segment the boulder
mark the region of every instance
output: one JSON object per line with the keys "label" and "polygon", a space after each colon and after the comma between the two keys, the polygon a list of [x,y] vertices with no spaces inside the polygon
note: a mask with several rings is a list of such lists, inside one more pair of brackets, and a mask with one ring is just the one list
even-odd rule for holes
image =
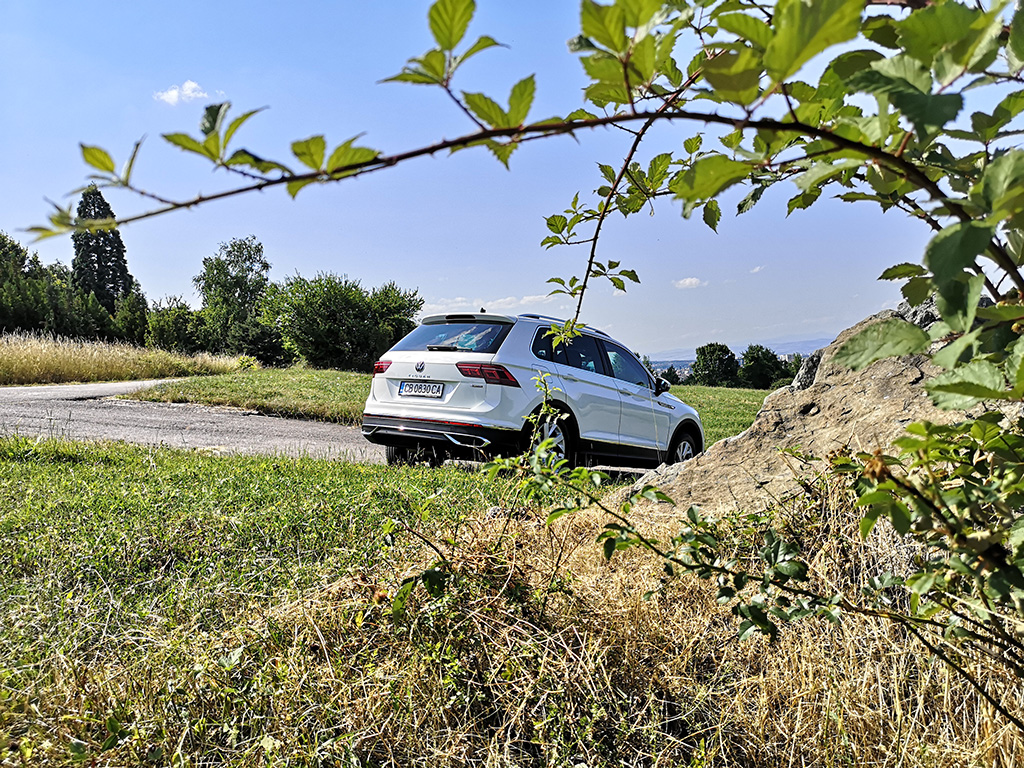
{"label": "boulder", "polygon": [[960,420],[976,412],[938,410],[931,402],[920,383],[940,370],[922,355],[884,359],[858,372],[833,362],[836,351],[847,339],[868,325],[899,314],[888,309],[843,332],[832,344],[809,357],[794,383],[770,394],[748,430],[710,446],[703,454],[683,464],[659,467],[643,476],[637,485],[650,483],[663,489],[683,511],[693,504],[710,511],[727,508],[758,512],[802,491],[798,479],[807,473],[794,458],[779,451],[790,448],[822,458],[847,448],[857,451],[891,450],[892,443],[910,422],[926,420],[944,424]]}

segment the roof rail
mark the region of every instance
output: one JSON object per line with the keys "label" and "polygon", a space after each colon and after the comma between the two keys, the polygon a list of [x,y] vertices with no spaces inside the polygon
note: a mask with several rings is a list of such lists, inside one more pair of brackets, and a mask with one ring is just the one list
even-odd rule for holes
{"label": "roof rail", "polygon": [[[550,316],[533,313],[525,313],[520,315],[520,317],[539,320],[549,321],[560,324],[565,322],[563,319]],[[609,338],[611,338],[607,333],[591,326],[585,326],[585,329],[590,332],[596,334]]]}

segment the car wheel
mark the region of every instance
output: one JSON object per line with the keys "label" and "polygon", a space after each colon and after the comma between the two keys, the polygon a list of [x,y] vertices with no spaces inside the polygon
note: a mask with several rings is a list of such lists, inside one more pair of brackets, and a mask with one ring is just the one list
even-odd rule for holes
{"label": "car wheel", "polygon": [[392,466],[402,466],[412,464],[412,452],[410,448],[391,446],[385,446],[385,456],[387,465]]}
{"label": "car wheel", "polygon": [[677,437],[672,446],[669,453],[669,463],[680,463],[688,460],[697,455],[697,451],[695,439],[688,433],[684,432]]}
{"label": "car wheel", "polygon": [[533,446],[537,445],[544,441],[549,439],[553,440],[552,453],[556,460],[564,459],[568,462],[570,467],[574,465],[575,454],[574,449],[575,434],[571,422],[571,417],[565,413],[544,415],[535,432]]}

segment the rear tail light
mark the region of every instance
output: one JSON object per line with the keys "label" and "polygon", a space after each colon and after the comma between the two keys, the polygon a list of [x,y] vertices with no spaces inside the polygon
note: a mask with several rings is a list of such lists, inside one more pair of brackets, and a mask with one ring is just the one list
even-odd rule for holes
{"label": "rear tail light", "polygon": [[517,387],[521,386],[510,372],[502,366],[489,364],[467,363],[458,363],[455,367],[465,376],[471,378],[481,378],[489,383]]}
{"label": "rear tail light", "polygon": [[391,361],[383,360],[379,360],[374,363],[373,371],[373,375],[382,374],[386,371],[391,364]]}

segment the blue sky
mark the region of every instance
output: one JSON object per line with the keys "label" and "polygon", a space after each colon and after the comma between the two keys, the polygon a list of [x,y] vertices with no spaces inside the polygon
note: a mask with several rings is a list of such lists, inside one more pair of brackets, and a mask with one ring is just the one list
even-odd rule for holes
{"label": "blue sky", "polygon": [[[6,0],[0,6],[0,154],[5,180],[0,196],[0,228],[36,250],[45,262],[72,259],[70,237],[33,244],[21,229],[45,221],[49,198],[67,205],[66,192],[82,186],[89,171],[80,158],[79,142],[105,147],[120,167],[135,141],[147,136],[136,165],[135,181],[155,192],[182,198],[223,189],[229,180],[162,141],[160,133],[196,130],[205,104],[231,100],[234,113],[266,106],[238,135],[234,144],[288,162],[290,141],[324,133],[330,147],[362,132],[361,143],[391,154],[463,134],[473,126],[436,88],[379,82],[431,47],[425,0],[362,2],[213,2],[137,3]],[[568,303],[548,296],[547,277],[581,274],[587,253],[581,249],[541,249],[545,216],[564,210],[578,190],[586,197],[601,183],[596,162],[618,165],[629,137],[613,129],[525,145],[512,158],[510,172],[481,149],[433,157],[337,185],[305,188],[294,202],[281,190],[236,198],[122,228],[130,268],[151,300],[174,294],[196,303],[191,279],[222,241],[254,234],[263,243],[276,280],[293,273],[339,272],[372,287],[390,280],[421,292],[429,312],[462,309],[569,315]],[[930,235],[923,225],[869,206],[825,200],[786,219],[786,200],[796,189],[770,191],[750,214],[732,216],[742,191],[726,197],[717,236],[697,217],[684,221],[678,203],[660,202],[656,214],[609,221],[599,255],[637,270],[643,283],[622,296],[599,282],[587,298],[582,319],[652,356],[718,341],[740,352],[746,345],[828,337],[899,300],[898,286],[875,280],[886,266],[918,258]],[[457,89],[484,92],[504,103],[514,82],[535,72],[538,86],[531,119],[565,114],[582,105],[583,70],[565,42],[578,33],[578,4],[570,0],[481,0],[468,36],[490,35],[509,47],[486,51],[464,67]],[[655,131],[642,159],[676,149],[700,126],[676,126]],[[121,217],[145,209],[144,201],[111,189],[104,194]]]}

